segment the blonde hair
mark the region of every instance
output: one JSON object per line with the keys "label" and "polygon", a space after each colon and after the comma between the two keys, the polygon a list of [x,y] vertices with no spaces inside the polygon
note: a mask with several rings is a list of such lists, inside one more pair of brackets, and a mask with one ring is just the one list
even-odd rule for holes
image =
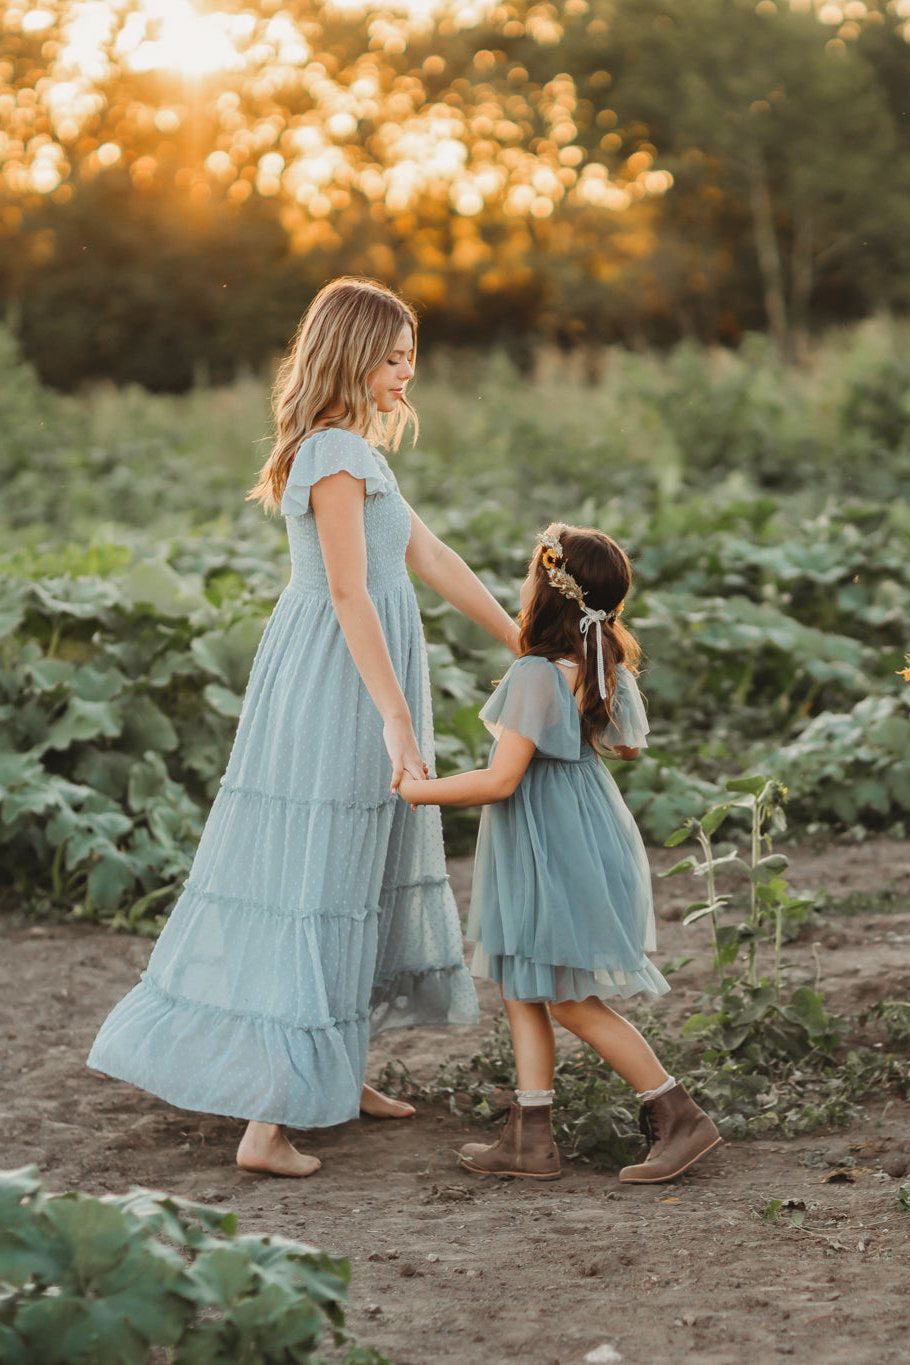
{"label": "blonde hair", "polygon": [[417,413],[404,395],[393,413],[386,416],[378,412],[369,387],[369,377],[389,354],[403,325],[410,327],[416,352],[417,319],[413,309],[386,286],[365,278],[339,277],[324,287],[312,301],[302,319],[290,349],[277,374],[273,395],[275,434],[273,448],[246,499],[260,501],[266,510],[278,508],[299,443],[320,422],[327,410],[339,406],[341,410],[332,416],[331,425],[349,428],[372,441],[396,450],[409,423],[413,423],[415,440],[418,428]]}

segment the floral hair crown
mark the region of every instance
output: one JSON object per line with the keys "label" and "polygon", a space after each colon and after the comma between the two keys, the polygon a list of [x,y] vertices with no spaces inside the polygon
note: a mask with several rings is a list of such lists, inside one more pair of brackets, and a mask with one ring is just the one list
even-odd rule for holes
{"label": "floral hair crown", "polygon": [[594,610],[587,604],[582,588],[565,566],[565,554],[558,534],[553,528],[539,534],[537,543],[541,548],[541,560],[551,586],[565,597],[578,603],[582,616],[580,624],[585,658],[587,657],[587,633],[593,623],[596,629],[598,682],[601,699],[607,698],[603,658],[602,623],[613,625],[623,610],[624,602],[620,603],[609,612]]}

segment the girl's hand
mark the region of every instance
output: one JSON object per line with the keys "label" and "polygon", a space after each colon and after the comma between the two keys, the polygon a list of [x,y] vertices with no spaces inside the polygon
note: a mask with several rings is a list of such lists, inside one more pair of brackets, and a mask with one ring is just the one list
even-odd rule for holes
{"label": "girl's hand", "polygon": [[386,722],[383,729],[383,738],[393,769],[390,791],[397,792],[402,780],[406,775],[416,779],[425,778],[428,774],[429,770],[420,753],[409,717]]}

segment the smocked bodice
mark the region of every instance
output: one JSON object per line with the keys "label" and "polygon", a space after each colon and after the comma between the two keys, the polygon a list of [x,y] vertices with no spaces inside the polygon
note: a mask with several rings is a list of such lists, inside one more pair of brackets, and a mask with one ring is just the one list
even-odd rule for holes
{"label": "smocked bodice", "polygon": [[[405,556],[411,532],[410,512],[399,491],[395,477],[384,456],[363,444],[374,464],[373,476],[366,475],[366,495],[364,499],[364,527],[367,557],[367,588],[373,595],[407,578]],[[299,469],[295,487],[299,491],[296,500],[287,499],[283,508],[286,518],[291,564],[290,590],[300,593],[328,594],[328,584],[316,522],[309,504],[309,484],[302,483],[304,478],[315,480],[326,466],[318,464],[310,470]],[[309,456],[304,443],[295,461],[295,468]],[[358,475],[362,472],[359,468],[349,468],[349,472]]]}

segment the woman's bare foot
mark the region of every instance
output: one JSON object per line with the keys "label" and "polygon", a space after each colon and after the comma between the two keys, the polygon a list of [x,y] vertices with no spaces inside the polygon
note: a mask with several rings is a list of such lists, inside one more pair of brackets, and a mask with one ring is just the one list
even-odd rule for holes
{"label": "woman's bare foot", "polygon": [[361,1112],[376,1118],[402,1119],[412,1117],[416,1112],[414,1106],[406,1102],[387,1096],[365,1084],[362,1089],[360,1100],[360,1106]]}
{"label": "woman's bare foot", "polygon": [[283,1127],[250,1120],[240,1143],[236,1157],[237,1165],[244,1170],[287,1177],[305,1177],[313,1174],[320,1169],[321,1163],[317,1158],[301,1153],[295,1149],[288,1139]]}

